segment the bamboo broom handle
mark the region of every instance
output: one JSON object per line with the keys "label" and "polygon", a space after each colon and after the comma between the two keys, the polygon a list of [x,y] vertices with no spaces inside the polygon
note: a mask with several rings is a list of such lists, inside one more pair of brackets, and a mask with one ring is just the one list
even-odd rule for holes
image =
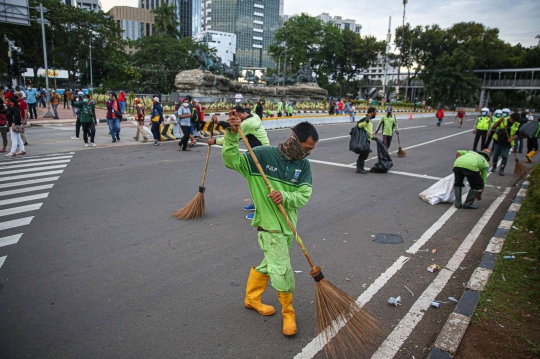
{"label": "bamboo broom handle", "polygon": [[[280,211],[286,220],[288,225],[296,239],[296,240],[307,260],[313,271],[317,270],[314,264],[305,247],[294,226],[287,215],[281,203],[277,205]],[[265,182],[270,194],[273,190],[262,168],[245,135],[239,126],[238,131],[244,143],[250,154],[252,159]]]}
{"label": "bamboo broom handle", "polygon": [[[208,165],[210,154],[211,145],[208,145],[208,149],[206,157],[206,161],[205,168],[202,181],[201,187],[204,187],[205,180],[207,172]],[[211,136],[209,137],[212,138],[213,136],[213,129],[214,125],[213,121],[210,125]]]}

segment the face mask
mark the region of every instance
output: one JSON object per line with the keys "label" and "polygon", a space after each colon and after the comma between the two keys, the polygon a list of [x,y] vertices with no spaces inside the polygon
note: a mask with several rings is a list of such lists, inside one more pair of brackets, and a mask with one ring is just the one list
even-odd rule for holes
{"label": "face mask", "polygon": [[390,113],[389,111],[387,114],[388,117],[391,117],[392,115],[391,111]]}
{"label": "face mask", "polygon": [[183,106],[185,107],[189,107],[189,104],[188,103],[184,103]]}
{"label": "face mask", "polygon": [[51,90],[52,93],[55,93],[55,90]]}
{"label": "face mask", "polygon": [[84,99],[83,102],[86,103],[88,102],[88,99]]}
{"label": "face mask", "polygon": [[483,116],[486,116],[487,114],[487,112],[481,112],[482,117]]}
{"label": "face mask", "polygon": [[502,117],[502,114],[496,114],[497,119],[498,118]]}

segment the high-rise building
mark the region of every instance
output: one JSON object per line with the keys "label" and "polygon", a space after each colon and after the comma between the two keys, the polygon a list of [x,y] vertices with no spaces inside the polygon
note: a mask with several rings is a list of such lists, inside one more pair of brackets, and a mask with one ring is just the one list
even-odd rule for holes
{"label": "high-rise building", "polygon": [[139,0],[139,8],[150,10],[153,10],[161,5],[174,6],[176,10],[179,23],[179,30],[181,38],[194,36],[201,31],[202,0]]}
{"label": "high-rise building", "polygon": [[199,33],[194,36],[197,41],[205,43],[207,46],[216,50],[216,55],[221,58],[222,62],[229,66],[231,66],[234,61],[234,57],[236,50],[236,35],[232,33],[227,33],[215,31],[208,30]]}
{"label": "high-rise building", "polygon": [[98,11],[102,10],[102,5],[100,0],[62,0],[66,5],[71,6],[77,7],[94,11],[98,12]]}
{"label": "high-rise building", "polygon": [[235,34],[237,39],[236,48],[236,62],[245,67],[276,67],[275,63],[268,54],[268,49],[280,24],[280,17],[283,13],[283,0],[203,0],[202,17],[202,27],[204,31],[210,30]]}
{"label": "high-rise building", "polygon": [[315,17],[326,23],[330,22],[342,30],[347,29],[356,33],[360,34],[363,25],[356,24],[356,21],[352,19],[344,19],[340,16],[331,16],[327,13],[323,13]]}
{"label": "high-rise building", "polygon": [[[124,40],[128,39],[135,40],[142,37],[151,35],[154,30],[154,15],[148,10],[134,7],[124,6],[115,6],[109,10],[109,14],[115,21],[118,27],[123,31],[121,36]],[[133,53],[135,49],[127,48],[124,50],[129,53]]]}

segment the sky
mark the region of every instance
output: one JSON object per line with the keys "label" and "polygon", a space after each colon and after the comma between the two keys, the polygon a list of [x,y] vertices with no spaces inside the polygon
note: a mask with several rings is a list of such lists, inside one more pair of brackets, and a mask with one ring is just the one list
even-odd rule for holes
{"label": "sky", "polygon": [[[488,27],[500,29],[500,38],[513,45],[520,43],[526,47],[538,44],[538,40],[534,37],[540,34],[540,0],[409,0],[406,6],[406,14],[405,23],[409,22],[412,26],[437,24],[443,28],[447,28],[458,22],[468,22],[472,21],[482,23]],[[361,35],[372,35],[381,40],[385,40],[388,29],[389,16],[392,16],[392,42],[394,39],[395,27],[402,25],[403,9],[403,0],[387,0],[383,1],[367,0],[340,0],[332,3],[326,0],[285,0],[285,15],[299,14],[305,12],[313,16],[326,12],[333,16],[340,16],[344,19],[353,19],[363,27]],[[138,0],[102,0],[103,11],[107,11],[114,6],[138,6]]]}

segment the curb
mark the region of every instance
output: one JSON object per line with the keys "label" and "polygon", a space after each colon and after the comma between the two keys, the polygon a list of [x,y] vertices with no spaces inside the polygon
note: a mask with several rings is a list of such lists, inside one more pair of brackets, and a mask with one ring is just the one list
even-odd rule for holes
{"label": "curb", "polygon": [[517,214],[526,195],[530,182],[524,181],[513,202],[485,250],[485,254],[480,263],[471,276],[468,282],[465,290],[454,310],[447,320],[443,328],[439,334],[431,350],[426,359],[446,359],[453,358],[457,351],[474,313],[480,298],[480,294],[485,288],[493,271],[495,264],[499,257],[506,237],[511,228]]}

